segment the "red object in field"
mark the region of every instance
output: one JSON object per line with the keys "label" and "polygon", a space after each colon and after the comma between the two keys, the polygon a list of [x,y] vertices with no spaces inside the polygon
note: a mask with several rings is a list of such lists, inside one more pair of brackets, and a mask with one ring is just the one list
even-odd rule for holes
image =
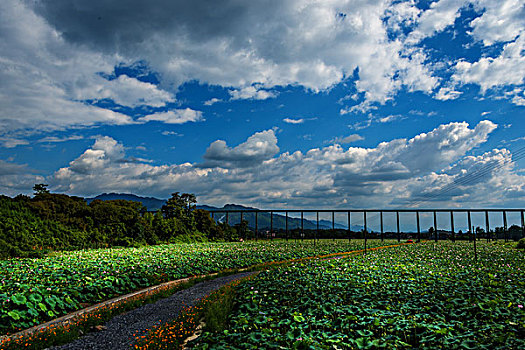
{"label": "red object in field", "polygon": [[413,243],[413,240],[409,239],[405,242],[408,243]]}

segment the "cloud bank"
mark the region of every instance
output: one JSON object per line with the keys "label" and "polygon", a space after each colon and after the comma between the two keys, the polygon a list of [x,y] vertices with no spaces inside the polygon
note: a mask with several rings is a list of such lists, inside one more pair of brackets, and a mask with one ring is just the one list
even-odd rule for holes
{"label": "cloud bank", "polygon": [[272,130],[255,133],[244,142],[232,148],[220,140],[213,142],[206,151],[203,163],[189,163],[157,166],[127,159],[122,144],[109,137],[99,137],[92,147],[48,179],[55,190],[76,194],[89,195],[110,191],[141,193],[165,197],[175,190],[195,193],[201,203],[221,205],[232,202],[250,205],[278,207],[375,207],[406,206],[421,199],[421,194],[433,194],[462,177],[489,165],[502,164],[498,167],[491,166],[482,179],[461,184],[453,193],[446,193],[432,199],[434,206],[452,199],[457,205],[478,203],[499,205],[510,199],[505,196],[512,194],[512,200],[517,199],[516,194],[525,194],[525,177],[515,171],[511,153],[505,149],[495,149],[478,156],[470,156],[469,152],[485,142],[490,133],[498,126],[486,119],[470,129],[467,123],[449,123],[407,139],[396,139],[378,144],[375,148],[352,147],[344,148],[338,144],[311,149],[306,152],[278,153],[277,138]]}

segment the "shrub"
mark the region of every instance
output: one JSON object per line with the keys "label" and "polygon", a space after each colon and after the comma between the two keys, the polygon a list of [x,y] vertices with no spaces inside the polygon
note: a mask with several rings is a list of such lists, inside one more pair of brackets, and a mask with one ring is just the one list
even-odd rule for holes
{"label": "shrub", "polygon": [[516,247],[518,249],[525,249],[525,238],[523,238],[519,240]]}

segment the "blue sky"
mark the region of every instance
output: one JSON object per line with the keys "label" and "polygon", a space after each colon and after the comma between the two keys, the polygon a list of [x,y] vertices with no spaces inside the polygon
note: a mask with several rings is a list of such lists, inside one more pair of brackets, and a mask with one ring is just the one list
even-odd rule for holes
{"label": "blue sky", "polygon": [[104,1],[44,1],[4,0],[0,6],[0,193],[7,195],[30,194],[35,183],[48,183],[52,191],[90,197],[103,192],[121,192],[166,198],[174,191],[195,193],[200,203],[219,205],[235,203],[265,208],[525,207],[525,6],[524,0],[355,1],[129,1],[124,4]]}

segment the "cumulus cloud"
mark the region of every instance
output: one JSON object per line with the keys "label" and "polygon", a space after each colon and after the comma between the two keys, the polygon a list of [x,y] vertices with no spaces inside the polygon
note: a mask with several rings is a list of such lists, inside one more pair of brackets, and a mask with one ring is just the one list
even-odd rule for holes
{"label": "cumulus cloud", "polygon": [[497,57],[484,57],[473,63],[462,61],[458,62],[454,68],[455,72],[452,79],[462,84],[474,83],[480,86],[482,94],[491,88],[509,85],[522,85],[525,81],[525,57],[523,53],[525,49],[525,32],[514,41],[505,45],[501,54]]}
{"label": "cumulus cloud", "polygon": [[163,122],[167,124],[182,124],[188,122],[195,122],[204,120],[202,116],[202,112],[198,111],[188,108],[182,109],[171,110],[164,112],[159,112],[139,118],[138,121],[141,122],[158,121]]}
{"label": "cumulus cloud", "polygon": [[280,150],[277,144],[277,139],[273,130],[258,132],[248,138],[247,141],[233,148],[227,146],[226,142],[222,140],[214,141],[208,148],[203,158],[207,161],[202,167],[218,167],[225,168],[253,166],[271,158]]}
{"label": "cumulus cloud", "polygon": [[[517,172],[509,150],[498,149],[476,156],[466,154],[486,141],[489,134],[497,126],[489,121],[482,121],[472,128],[466,123],[453,123],[442,125],[428,132],[406,139],[397,139],[383,142],[372,148],[354,147],[343,148],[340,144],[311,149],[304,153],[299,151],[278,154],[277,139],[271,130],[256,133],[234,148],[219,140],[212,143],[205,154],[205,163],[197,164],[152,165],[145,162],[127,160],[123,146],[111,137],[100,137],[95,144],[67,166],[59,170],[48,180],[54,189],[82,195],[91,195],[106,191],[116,191],[140,193],[165,197],[175,190],[195,193],[201,203],[221,205],[232,202],[263,207],[316,207],[323,206],[382,207],[408,205],[421,199],[423,193],[434,194],[463,176],[495,164],[504,165],[486,172],[483,179],[464,183],[453,192],[454,199],[460,198],[463,203],[483,203],[500,205],[512,199],[504,195],[524,191],[525,177]],[[437,199],[446,202],[452,193]]]}
{"label": "cumulus cloud", "polygon": [[513,41],[519,33],[523,33],[525,26],[525,3],[519,0],[501,0],[496,2],[489,0],[482,0],[474,3],[477,8],[483,12],[482,16],[473,19],[470,24],[472,27],[471,35],[477,40],[482,41],[486,46],[491,45],[496,42],[502,42]]}

